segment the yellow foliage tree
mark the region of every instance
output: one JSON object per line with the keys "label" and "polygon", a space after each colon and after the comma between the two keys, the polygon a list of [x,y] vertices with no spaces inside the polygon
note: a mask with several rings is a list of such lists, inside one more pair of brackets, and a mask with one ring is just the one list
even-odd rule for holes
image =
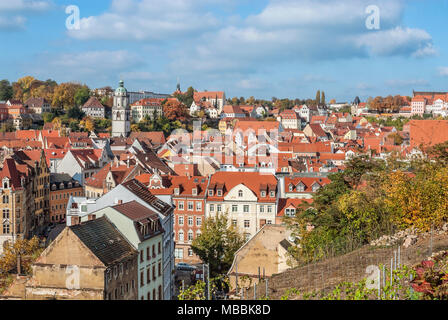
{"label": "yellow foliage tree", "polygon": [[0,259],[0,274],[3,275],[7,274],[17,266],[18,256],[22,257],[21,271],[28,274],[31,272],[30,267],[32,262],[39,256],[42,251],[39,244],[39,240],[36,236],[30,240],[22,239],[17,239],[12,245],[9,241],[5,243],[3,251],[3,255]]}
{"label": "yellow foliage tree", "polygon": [[386,197],[385,201],[396,215],[397,222],[404,227],[414,226],[422,231],[427,231],[433,227],[438,227],[448,220],[448,168],[427,167],[423,172],[419,173],[414,177],[400,171],[392,173],[388,182],[385,186],[386,192]]}

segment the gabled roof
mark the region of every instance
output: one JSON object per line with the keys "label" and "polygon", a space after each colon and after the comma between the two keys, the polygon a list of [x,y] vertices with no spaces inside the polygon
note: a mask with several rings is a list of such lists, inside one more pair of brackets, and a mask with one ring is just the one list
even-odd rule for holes
{"label": "gabled roof", "polygon": [[21,175],[19,171],[17,169],[15,161],[11,158],[6,158],[4,161],[2,170],[0,172],[0,184],[5,177],[9,179],[10,181],[10,186],[14,189],[18,189],[22,188],[20,177]]}
{"label": "gabled roof", "polygon": [[160,200],[149,191],[146,186],[141,183],[135,179],[129,181],[122,184],[122,186],[131,192],[143,201],[154,208],[158,210],[161,214],[166,216],[169,215],[173,208],[168,204]]}
{"label": "gabled roof", "polygon": [[104,109],[104,107],[101,103],[96,97],[92,96],[93,97],[90,97],[88,101],[81,107],[83,108],[99,108]]}
{"label": "gabled roof", "polygon": [[104,215],[103,217],[77,225],[69,227],[70,229],[79,239],[105,266],[109,266],[126,259],[130,259],[138,253],[126,239],[113,225]]}

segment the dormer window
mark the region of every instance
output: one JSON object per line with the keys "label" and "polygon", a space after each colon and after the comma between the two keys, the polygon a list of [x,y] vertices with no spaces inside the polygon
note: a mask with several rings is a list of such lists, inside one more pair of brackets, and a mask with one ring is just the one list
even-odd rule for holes
{"label": "dormer window", "polygon": [[174,191],[175,195],[179,195],[180,194],[180,190],[178,187],[174,189]]}
{"label": "dormer window", "polygon": [[9,187],[9,179],[5,178],[3,181],[3,187],[4,189],[8,189]]}
{"label": "dormer window", "polygon": [[266,197],[266,191],[261,191],[261,197]]}
{"label": "dormer window", "polygon": [[275,191],[270,191],[270,197],[273,197],[271,198],[275,197]]}
{"label": "dormer window", "polygon": [[294,186],[293,185],[289,185],[289,191],[292,192],[294,188]]}
{"label": "dormer window", "polygon": [[217,196],[222,196],[222,190],[220,189],[218,190],[217,191]]}
{"label": "dormer window", "polygon": [[315,183],[312,188],[313,192],[315,192],[319,190],[321,186],[317,183]]}
{"label": "dormer window", "polygon": [[210,196],[213,196],[214,194],[214,192],[211,188],[208,192],[209,197]]}
{"label": "dormer window", "polygon": [[197,189],[198,188],[193,188],[192,190],[192,194],[193,196],[197,196],[197,192],[198,194]]}

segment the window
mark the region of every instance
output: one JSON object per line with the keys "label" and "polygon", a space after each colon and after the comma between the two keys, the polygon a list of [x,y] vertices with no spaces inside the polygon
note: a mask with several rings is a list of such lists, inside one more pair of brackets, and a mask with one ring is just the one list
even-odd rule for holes
{"label": "window", "polygon": [[193,251],[190,247],[188,250],[188,256],[191,257],[193,256]]}
{"label": "window", "polygon": [[188,203],[188,211],[193,211],[194,209],[194,203],[190,201]]}
{"label": "window", "polygon": [[192,216],[189,216],[188,219],[188,226],[193,226],[194,220]]}
{"label": "window", "polygon": [[249,205],[244,205],[243,209],[244,213],[248,213],[249,211]]}
{"label": "window", "polygon": [[217,196],[222,196],[222,190],[221,189],[217,191]]}
{"label": "window", "polygon": [[213,196],[214,192],[211,188],[208,192],[209,197],[210,196]]}
{"label": "window", "polygon": [[304,192],[305,190],[305,185],[302,183],[300,183],[297,187],[297,191],[300,192]]}
{"label": "window", "polygon": [[9,203],[9,196],[7,195],[3,195],[3,203],[5,204]]}
{"label": "window", "polygon": [[285,212],[286,216],[290,217],[294,217],[296,212],[296,210],[294,209],[286,209]]}
{"label": "window", "polygon": [[202,202],[196,202],[196,211],[202,211]]}
{"label": "window", "polygon": [[261,197],[266,197],[266,191],[261,191]]}
{"label": "window", "polygon": [[289,191],[292,192],[294,187],[292,186],[294,185],[289,185]]}
{"label": "window", "polygon": [[190,230],[188,233],[188,241],[192,241],[193,239],[193,232]]}
{"label": "window", "polygon": [[238,195],[241,199],[243,196],[243,191],[241,190],[239,190]]}
{"label": "window", "polygon": [[150,268],[149,268],[145,271],[147,271],[147,283],[149,284],[151,282],[150,275]]}
{"label": "window", "polygon": [[268,208],[267,212],[270,213],[272,213],[272,206],[268,206],[267,208]]}
{"label": "window", "polygon": [[162,276],[162,271],[161,262],[159,262],[158,265],[158,276]]}
{"label": "window", "polygon": [[147,260],[150,260],[151,259],[150,254],[150,249],[148,246],[146,249]]}
{"label": "window", "polygon": [[161,242],[159,242],[158,245],[158,254],[161,254]]}
{"label": "window", "polygon": [[260,213],[264,213],[265,209],[264,211],[264,205],[261,205],[260,208]]}
{"label": "window", "polygon": [[185,225],[184,224],[184,216],[179,216],[178,219],[178,224],[181,226]]}
{"label": "window", "polygon": [[218,204],[220,205],[217,205],[217,212],[222,212],[222,205]]}
{"label": "window", "polygon": [[183,201],[179,201],[178,204],[178,209],[183,211],[184,209],[184,202]]}
{"label": "window", "polygon": [[270,197],[273,197],[271,198],[275,197],[275,191],[271,191],[270,193]]}
{"label": "window", "polygon": [[3,223],[3,234],[9,234],[10,232],[10,227],[9,223],[5,223],[4,225]]}
{"label": "window", "polygon": [[237,227],[237,220],[235,219],[232,220],[232,225],[235,227]]}
{"label": "window", "polygon": [[156,267],[154,266],[153,265],[152,270],[153,280],[156,280]]}
{"label": "window", "polygon": [[214,212],[214,205],[212,204],[210,204],[209,207],[210,212]]}
{"label": "window", "polygon": [[202,217],[196,217],[196,226],[201,226],[202,224]]}
{"label": "window", "polygon": [[192,194],[193,196],[197,196],[197,189],[195,188],[192,189]]}
{"label": "window", "polygon": [[232,212],[237,212],[238,210],[238,206],[236,205],[232,205]]}
{"label": "window", "polygon": [[250,220],[244,220],[244,228],[250,228]]}
{"label": "window", "polygon": [[183,259],[183,249],[179,248],[176,248],[175,251],[175,258],[178,259]]}
{"label": "window", "polygon": [[184,233],[181,229],[181,231],[179,231],[179,239],[177,239],[181,242],[185,241],[184,240]]}
{"label": "window", "polygon": [[9,219],[10,217],[10,213],[9,209],[5,208],[7,209],[3,209],[3,219]]}
{"label": "window", "polygon": [[140,286],[143,287],[144,285],[144,273],[145,272],[141,271],[140,276]]}
{"label": "window", "polygon": [[271,220],[267,220],[267,224],[270,225],[272,224],[272,221]]}

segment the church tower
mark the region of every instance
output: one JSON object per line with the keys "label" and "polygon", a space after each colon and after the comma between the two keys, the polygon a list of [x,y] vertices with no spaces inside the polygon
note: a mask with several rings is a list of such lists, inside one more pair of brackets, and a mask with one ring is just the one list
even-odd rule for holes
{"label": "church tower", "polygon": [[113,106],[112,111],[112,137],[127,137],[130,132],[130,116],[129,95],[127,91],[124,87],[124,82],[122,79],[119,83],[119,87],[115,90]]}

